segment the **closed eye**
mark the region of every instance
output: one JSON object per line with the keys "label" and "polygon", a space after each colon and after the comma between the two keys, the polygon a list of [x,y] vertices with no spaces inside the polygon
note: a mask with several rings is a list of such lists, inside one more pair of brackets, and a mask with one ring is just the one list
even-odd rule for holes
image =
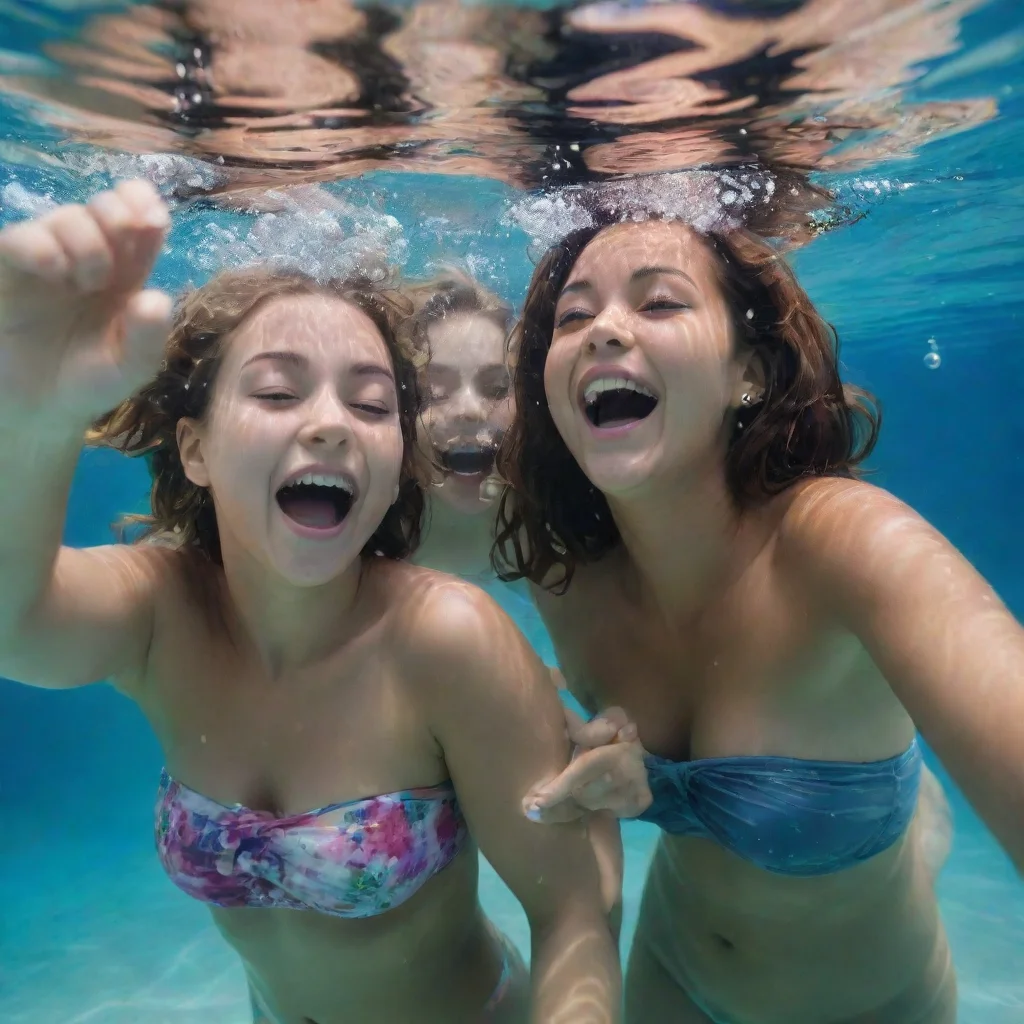
{"label": "closed eye", "polygon": [[375,416],[386,416],[390,415],[390,408],[384,404],[365,402],[363,403],[353,403],[353,407],[359,410]]}
{"label": "closed eye", "polygon": [[510,382],[504,381],[502,382],[496,382],[482,387],[482,391],[485,397],[495,400],[506,397],[510,391]]}
{"label": "closed eye", "polygon": [[297,397],[293,394],[281,391],[274,391],[270,392],[264,392],[258,393],[253,396],[257,399],[263,401],[279,402],[282,401],[293,400]]}
{"label": "closed eye", "polygon": [[667,298],[655,298],[646,303],[641,309],[642,312],[669,311],[677,311],[691,308],[689,305],[678,300]]}
{"label": "closed eye", "polygon": [[593,316],[588,310],[578,307],[566,311],[558,320],[556,326],[560,328],[570,323]]}

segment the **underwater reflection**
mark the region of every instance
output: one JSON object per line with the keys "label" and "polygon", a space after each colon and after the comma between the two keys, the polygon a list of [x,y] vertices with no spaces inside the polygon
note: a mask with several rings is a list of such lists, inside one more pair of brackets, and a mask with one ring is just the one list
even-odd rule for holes
{"label": "underwater reflection", "polygon": [[0,84],[9,95],[36,102],[42,119],[77,140],[118,151],[178,153],[211,162],[222,171],[221,190],[280,183],[347,178],[375,170],[477,175],[524,187],[751,160],[796,168],[851,169],[886,156],[910,154],[920,143],[993,117],[995,104],[987,97],[949,102],[911,102],[903,95],[923,63],[955,49],[959,20],[982,0],[877,0],[856,4],[825,0],[783,4],[597,3],[543,10],[442,0],[393,7],[318,0],[188,0],[170,5],[136,5],[90,18],[75,39],[48,42],[44,49],[60,74],[6,74]]}

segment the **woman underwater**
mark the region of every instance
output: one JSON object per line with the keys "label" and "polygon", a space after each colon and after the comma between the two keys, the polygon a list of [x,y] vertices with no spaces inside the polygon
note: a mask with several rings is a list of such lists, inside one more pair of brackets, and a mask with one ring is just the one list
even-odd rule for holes
{"label": "woman underwater", "polygon": [[436,478],[430,492],[428,528],[415,557],[418,563],[473,579],[490,576],[490,552],[494,535],[494,512],[501,485],[493,471],[496,451],[513,414],[505,339],[513,322],[513,309],[475,280],[451,267],[438,277],[403,288],[415,307],[402,328],[412,347],[424,359],[421,445],[426,459],[433,465]]}
{"label": "woman underwater", "polygon": [[[508,578],[528,578],[572,693],[592,714],[617,705],[636,726],[640,740],[583,753],[557,782],[535,793],[525,808],[537,820],[560,820],[566,804],[610,808],[660,826],[626,978],[626,1021],[737,1024],[944,1024],[956,1020],[956,984],[934,890],[935,851],[927,849],[928,796],[942,798],[922,764],[919,729],[1018,866],[1024,866],[1024,631],[974,570],[943,537],[897,499],[855,477],[876,436],[879,421],[869,396],[840,383],[834,337],[775,249],[745,227],[702,225],[637,212],[630,220],[596,211],[590,223],[550,248],[535,270],[516,338],[515,413],[497,462],[510,487],[502,497],[496,559]],[[626,762],[647,779],[609,797],[610,770],[627,776]]]}
{"label": "woman underwater", "polygon": [[[216,925],[243,959],[257,1020],[285,1024],[350,1024],[357,1022],[618,1020],[618,962],[601,901],[597,865],[584,828],[539,829],[521,816],[521,797],[535,779],[556,774],[568,759],[563,717],[545,669],[510,621],[480,590],[403,560],[415,549],[424,499],[414,472],[417,389],[414,365],[394,336],[400,310],[383,290],[359,281],[318,283],[301,275],[251,271],[223,274],[182,301],[168,338],[169,298],[143,288],[170,223],[166,209],[150,185],[135,182],[0,232],[1,479],[18,482],[0,494],[0,674],[41,686],[66,689],[106,677],[141,706],[167,757],[156,813],[160,861],[178,887],[210,906]],[[83,434],[92,424],[91,441],[150,457],[154,480],[148,542],[79,550],[60,546],[64,509]],[[477,843],[522,903],[532,926],[532,985],[519,958],[483,915],[477,900]]]}

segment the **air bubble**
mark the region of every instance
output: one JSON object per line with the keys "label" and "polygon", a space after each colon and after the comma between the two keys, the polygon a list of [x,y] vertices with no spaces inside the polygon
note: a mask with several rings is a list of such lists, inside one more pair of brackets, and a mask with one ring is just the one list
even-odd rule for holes
{"label": "air bubble", "polygon": [[937,351],[931,350],[924,357],[924,364],[928,369],[933,370],[938,369],[941,365],[941,357]]}

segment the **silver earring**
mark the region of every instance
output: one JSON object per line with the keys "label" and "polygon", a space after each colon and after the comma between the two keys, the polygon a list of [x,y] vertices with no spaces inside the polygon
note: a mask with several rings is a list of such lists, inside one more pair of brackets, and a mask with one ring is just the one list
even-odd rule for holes
{"label": "silver earring", "polygon": [[752,405],[754,401],[752,395],[748,392],[744,392],[741,397],[741,404],[748,407]]}

